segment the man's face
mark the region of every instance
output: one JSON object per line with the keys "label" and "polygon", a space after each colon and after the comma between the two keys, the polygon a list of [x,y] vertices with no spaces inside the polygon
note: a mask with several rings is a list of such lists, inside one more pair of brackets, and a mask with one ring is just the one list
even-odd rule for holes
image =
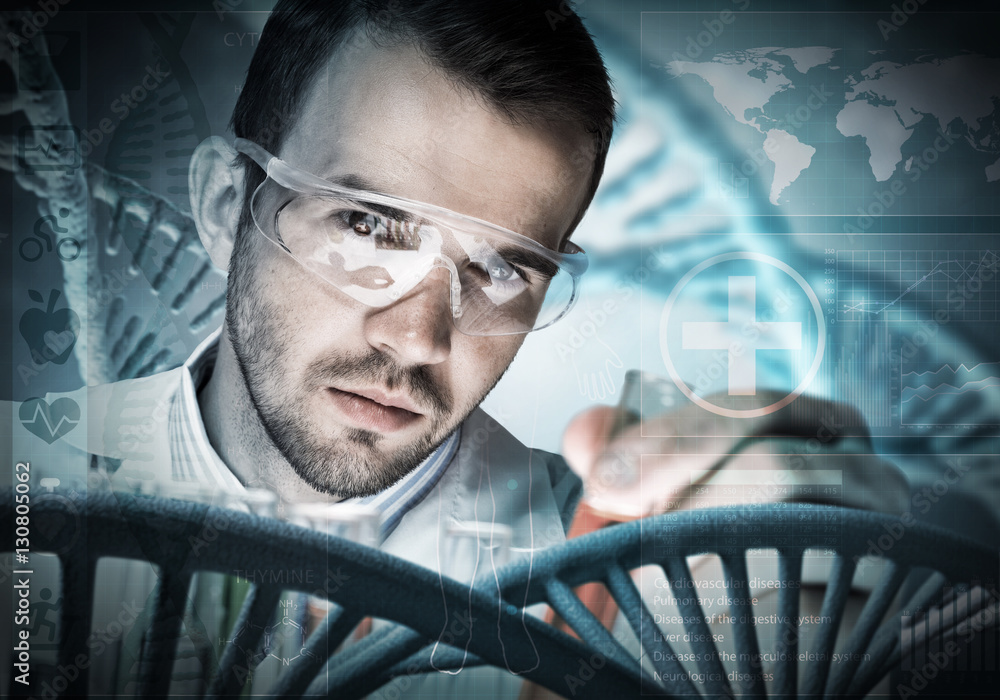
{"label": "man's face", "polygon": [[[309,272],[254,230],[238,234],[231,267],[227,329],[252,401],[265,430],[299,476],[315,489],[343,497],[372,494],[389,486],[418,465],[481,402],[511,362],[524,336],[467,336],[457,331],[451,319],[447,272],[437,268],[400,300],[385,308],[366,307]],[[365,40],[334,56],[305,95],[300,112],[277,155],[291,165],[319,176],[439,206],[509,228],[556,250],[583,203],[590,175],[589,167],[580,168],[580,156],[591,148],[591,138],[578,125],[513,126],[492,112],[478,96],[457,85],[413,48],[377,49]]]}

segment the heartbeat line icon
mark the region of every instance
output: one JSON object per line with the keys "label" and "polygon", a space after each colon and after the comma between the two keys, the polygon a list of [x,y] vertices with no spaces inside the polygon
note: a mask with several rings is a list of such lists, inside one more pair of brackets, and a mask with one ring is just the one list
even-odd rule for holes
{"label": "heartbeat line icon", "polygon": [[19,410],[19,418],[26,429],[50,445],[74,429],[79,423],[81,414],[80,407],[74,400],[65,397],[56,400],[50,404],[42,398],[31,398],[22,403]]}
{"label": "heartbeat line icon", "polygon": [[39,151],[48,158],[51,158],[59,155],[60,150],[59,145],[54,142],[46,145],[41,144],[34,146],[24,146],[22,150],[26,157],[27,153],[34,151]]}
{"label": "heartbeat line icon", "polygon": [[19,149],[22,160],[35,171],[65,170],[69,172],[81,165],[80,150],[75,146],[79,143],[74,127],[65,125],[55,125],[44,127],[24,126],[19,133]]}

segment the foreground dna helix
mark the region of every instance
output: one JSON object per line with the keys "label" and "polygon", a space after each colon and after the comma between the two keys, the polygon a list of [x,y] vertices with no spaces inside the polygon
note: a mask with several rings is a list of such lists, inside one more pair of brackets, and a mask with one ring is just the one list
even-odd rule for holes
{"label": "foreground dna helix", "polygon": [[[336,697],[363,697],[397,677],[486,664],[510,670],[563,696],[591,698],[654,696],[861,697],[900,662],[911,646],[960,635],[972,620],[997,620],[996,599],[988,594],[948,601],[949,592],[991,581],[1000,566],[999,554],[942,529],[913,523],[883,556],[882,578],[869,595],[855,629],[837,639],[854,572],[867,553],[868,543],[898,519],[883,514],[811,504],[767,504],[670,513],[607,528],[512,563],[472,587],[369,547],[273,519],[202,503],[104,490],[71,499],[58,491],[38,496],[32,505],[33,551],[58,553],[62,571],[59,664],[81,669],[61,695],[86,695],[88,687],[87,665],[76,662],[89,651],[96,565],[105,556],[145,560],[159,567],[157,587],[140,619],[146,623],[137,689],[141,697],[166,697],[181,629],[193,625],[186,596],[196,572],[283,571],[281,582],[253,584],[231,633],[233,640],[209,669],[207,697],[239,695],[249,672],[238,650],[258,647],[284,589],[324,595],[333,605],[300,654],[280,677],[274,695],[282,697],[336,693]],[[677,597],[698,666],[697,672],[683,668],[631,577],[639,566],[659,566],[673,591],[692,591],[688,556],[716,553],[722,561],[740,682],[730,683],[697,596]],[[773,650],[765,649],[755,628],[747,568],[748,537],[723,545],[722,531],[733,524],[755,534],[753,546],[776,549],[779,575],[784,581],[777,607],[784,631]],[[800,679],[799,590],[804,552],[819,548],[832,554],[832,571],[810,647],[808,671]],[[629,650],[595,619],[572,589],[595,580],[607,587],[642,647],[639,654]],[[916,642],[896,610],[936,609],[950,622]],[[579,636],[573,637],[525,611],[537,603],[549,604]],[[896,601],[906,578],[918,566],[935,572],[908,600]],[[357,642],[341,645],[366,616],[386,621]],[[204,533],[207,523],[225,521],[207,545],[192,549],[190,542]],[[13,523],[13,493],[0,492],[0,519]],[[773,683],[765,684],[761,672],[762,651],[775,658]],[[460,611],[473,624],[451,625],[448,644],[438,643],[442,631]],[[315,571],[338,571],[335,584],[316,589]],[[8,529],[0,542],[0,551],[13,551],[14,530]]]}

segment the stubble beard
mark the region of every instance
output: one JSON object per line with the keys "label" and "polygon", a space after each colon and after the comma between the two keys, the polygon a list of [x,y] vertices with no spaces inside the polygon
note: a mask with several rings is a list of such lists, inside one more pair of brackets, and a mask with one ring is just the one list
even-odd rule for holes
{"label": "stubble beard", "polygon": [[[253,413],[270,440],[299,477],[315,490],[343,498],[362,497],[382,492],[418,467],[473,411],[496,382],[464,410],[451,411],[452,397],[433,382],[426,367],[400,368],[386,355],[373,349],[359,356],[336,356],[321,358],[308,365],[301,386],[294,386],[283,363],[288,336],[275,321],[284,315],[260,294],[255,274],[259,268],[258,253],[248,239],[261,234],[255,231],[239,231],[231,258],[227,296],[226,328]],[[298,408],[305,405],[335,379],[344,379],[363,385],[383,387],[390,390],[403,386],[430,411],[431,425],[417,440],[389,454],[379,448],[384,438],[377,432],[345,427],[338,438],[324,438],[320,429]]]}

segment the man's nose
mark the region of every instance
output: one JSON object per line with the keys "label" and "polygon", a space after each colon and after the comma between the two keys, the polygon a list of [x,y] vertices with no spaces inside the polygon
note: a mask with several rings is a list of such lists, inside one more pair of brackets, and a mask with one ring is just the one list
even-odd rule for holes
{"label": "man's nose", "polygon": [[450,355],[452,333],[454,329],[451,307],[450,274],[446,269],[440,267],[431,270],[425,278],[399,300],[385,307],[373,309],[366,318],[365,333],[367,341],[373,348],[392,354],[398,361],[411,365],[427,365],[441,363]]}

